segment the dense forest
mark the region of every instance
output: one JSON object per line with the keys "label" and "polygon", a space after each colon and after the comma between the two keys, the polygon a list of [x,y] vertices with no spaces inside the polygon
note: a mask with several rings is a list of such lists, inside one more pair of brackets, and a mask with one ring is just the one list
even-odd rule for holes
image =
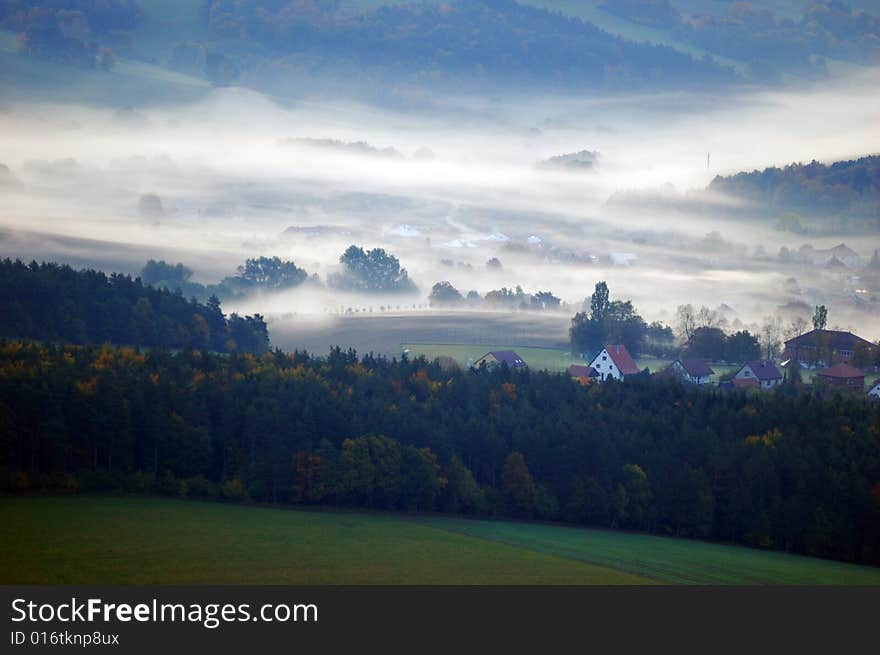
{"label": "dense forest", "polygon": [[564,375],[501,368],[464,371],[421,360],[393,361],[334,350],[326,358],[282,353],[216,355],[198,351],[140,353],[129,348],[56,346],[7,342],[0,346],[0,483],[11,492],[114,490],[263,502],[308,503],[392,510],[441,511],[552,520],[727,541],[880,565],[880,404],[849,396],[823,399],[788,386],[764,394],[690,389],[670,379],[583,386]]}
{"label": "dense forest", "polygon": [[813,65],[811,58],[815,56],[830,57],[871,65],[880,61],[880,19],[877,15],[857,10],[842,0],[805,1],[800,20],[779,18],[771,11],[754,3],[740,2],[731,3],[722,16],[696,16],[681,20],[675,27],[674,32],[676,36],[716,53],[752,62],[756,66],[764,66],[764,76],[772,76],[773,71]]}
{"label": "dense forest", "polygon": [[109,68],[115,60],[114,50],[126,50],[132,41],[132,31],[141,22],[143,15],[140,3],[136,0],[0,0],[0,27],[18,32],[18,49],[21,54],[89,68]]}
{"label": "dense forest", "polygon": [[781,168],[775,167],[767,168],[762,171],[743,172],[727,177],[717,176],[709,186],[709,190],[731,195],[779,210],[792,210],[808,215],[822,215],[843,213],[849,216],[866,219],[875,231],[880,227],[880,156],[874,155],[857,159],[824,164],[813,160],[808,164],[795,163]]}
{"label": "dense forest", "polygon": [[[197,30],[170,46],[164,43],[160,52],[141,31],[147,13],[164,21],[175,20],[180,9],[131,0],[0,0],[0,27],[18,32],[20,54],[81,66],[110,68],[118,55],[166,62],[173,69],[206,77],[218,85],[241,84],[278,91],[279,84],[291,83],[290,76],[306,72],[324,77],[350,73],[353,67],[375,80],[387,75],[414,83],[471,85],[527,83],[560,88],[580,87],[616,89],[664,85],[690,86],[741,81],[777,83],[785,72],[811,76],[827,76],[826,57],[870,66],[880,61],[880,16],[854,8],[842,0],[805,1],[799,18],[781,17],[760,3],[730,2],[689,14],[674,0],[618,0],[601,3],[600,8],[623,19],[662,31],[667,38],[748,64],[736,70],[707,55],[699,59],[672,47],[624,39],[572,15],[507,0],[466,0],[390,3],[372,7],[342,0],[203,0],[198,15],[209,37]],[[196,11],[189,4],[182,11]]]}
{"label": "dense forest", "polygon": [[68,266],[49,263],[39,264],[0,259],[0,336],[78,344],[109,342],[113,344],[174,349],[187,348],[209,349],[219,352],[265,352],[269,346],[268,329],[261,315],[225,317],[216,296],[205,304],[186,299],[180,292],[144,285],[140,278],[89,270],[77,271]]}
{"label": "dense forest", "polygon": [[[236,53],[229,53],[247,82],[276,77],[280,81],[296,55],[307,56],[311,67],[326,72],[336,67],[354,66],[414,81],[449,82],[451,78],[478,80],[481,84],[531,83],[543,86],[628,88],[672,83],[689,86],[705,83],[724,83],[736,80],[734,71],[708,58],[696,59],[669,47],[626,41],[580,19],[507,0],[454,0],[450,2],[420,2],[393,4],[361,12],[350,12],[337,0],[262,2],[228,2],[224,0],[210,0],[204,5],[203,19],[214,38],[237,44]],[[242,56],[242,44],[250,44],[247,56]]]}
{"label": "dense forest", "polygon": [[871,65],[880,60],[880,16],[856,9],[843,0],[805,0],[799,20],[780,17],[760,2],[732,2],[713,13],[683,14],[672,0],[614,0],[602,3],[603,10],[634,22],[665,30],[679,40],[693,44],[717,54],[749,62],[751,77],[773,79],[780,71],[823,67],[821,62],[816,62],[815,57],[829,57]]}

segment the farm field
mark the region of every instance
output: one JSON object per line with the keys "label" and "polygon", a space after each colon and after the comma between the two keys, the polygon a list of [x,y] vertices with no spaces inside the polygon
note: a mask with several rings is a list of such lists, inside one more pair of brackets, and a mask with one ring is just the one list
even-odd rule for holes
{"label": "farm field", "polygon": [[0,584],[100,583],[135,584],[163,583],[388,584],[650,584],[654,583],[735,584],[880,584],[880,569],[737,547],[645,535],[547,525],[444,517],[280,509],[161,498],[118,496],[0,498]]}
{"label": "farm field", "polygon": [[392,515],[299,511],[160,498],[154,497],[76,497],[0,498],[0,584],[151,584],[155,583],[278,584],[646,584],[652,581],[634,574],[447,531]]}
{"label": "farm field", "polygon": [[402,344],[472,344],[482,354],[499,343],[562,350],[568,339],[567,332],[571,317],[564,314],[551,313],[499,312],[423,310],[410,312],[358,314],[351,316],[267,316],[273,344],[285,350],[305,349],[316,354],[326,354],[332,346],[356,349],[359,354],[372,353],[399,357],[402,351]]}
{"label": "farm field", "polygon": [[625,571],[669,584],[790,584],[880,584],[880,569],[778,552],[753,549],[723,544],[607,530],[512,522],[489,522],[450,517],[438,517],[425,520],[427,524],[457,533],[523,547],[536,551]]}
{"label": "farm field", "polygon": [[564,372],[571,364],[584,364],[583,360],[562,349],[531,347],[509,346],[465,345],[453,344],[402,344],[401,351],[408,350],[411,356],[424,356],[430,360],[439,357],[450,357],[454,359],[462,366],[468,366],[480,357],[490,351],[511,349],[516,351],[527,363],[533,369],[537,369],[558,372]]}

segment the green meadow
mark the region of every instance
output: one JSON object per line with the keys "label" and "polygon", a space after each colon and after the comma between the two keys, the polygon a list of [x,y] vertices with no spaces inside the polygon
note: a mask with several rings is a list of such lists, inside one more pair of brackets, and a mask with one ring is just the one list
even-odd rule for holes
{"label": "green meadow", "polygon": [[584,360],[562,349],[531,347],[478,345],[440,344],[402,344],[401,351],[408,349],[411,357],[424,356],[429,360],[439,357],[450,357],[462,366],[468,366],[489,351],[506,350],[515,350],[532,369],[537,369],[558,372],[566,371],[571,364],[584,364]]}
{"label": "green meadow", "polygon": [[539,524],[464,519],[451,517],[294,510],[136,496],[55,496],[0,499],[0,584],[150,584],[155,583],[280,584],[880,584],[880,569],[745,548],[654,536]]}

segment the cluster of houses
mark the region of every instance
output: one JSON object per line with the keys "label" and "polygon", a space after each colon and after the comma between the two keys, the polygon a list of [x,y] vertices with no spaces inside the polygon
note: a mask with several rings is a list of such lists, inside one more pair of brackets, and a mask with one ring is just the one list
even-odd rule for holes
{"label": "cluster of houses", "polygon": [[[771,389],[781,384],[785,378],[782,370],[801,368],[815,370],[812,384],[857,394],[864,394],[866,373],[850,363],[858,353],[861,360],[874,361],[876,345],[849,332],[826,330],[814,330],[787,341],[779,364],[771,360],[758,360],[744,363],[730,379],[717,383],[720,388],[738,388]],[[624,344],[607,345],[587,364],[569,366],[568,373],[583,384],[625,379],[629,377],[648,374],[647,369],[640,370]],[[655,375],[676,377],[696,385],[711,385],[715,372],[704,359],[681,357]],[[489,367],[505,364],[513,370],[527,367],[526,363],[514,350],[490,351],[474,363],[474,367],[485,365]],[[880,400],[880,376],[870,384],[867,393],[869,397]]]}

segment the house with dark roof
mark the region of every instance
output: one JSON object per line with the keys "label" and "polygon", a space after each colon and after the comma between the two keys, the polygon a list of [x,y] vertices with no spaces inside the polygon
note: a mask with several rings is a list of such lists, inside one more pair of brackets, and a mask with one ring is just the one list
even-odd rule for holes
{"label": "house with dark roof", "polygon": [[847,391],[860,394],[864,392],[864,385],[865,375],[863,371],[848,364],[841,362],[828,368],[821,370],[816,373],[815,380],[818,384],[826,385],[830,388]]}
{"label": "house with dark roof", "polygon": [[843,261],[839,259],[835,256],[833,256],[825,263],[825,269],[832,271],[846,272],[850,269]]}
{"label": "house with dark roof", "polygon": [[623,343],[607,346],[594,357],[589,366],[595,371],[599,380],[603,381],[611,379],[621,380],[628,376],[638,375],[640,371]]}
{"label": "house with dark roof", "polygon": [[878,378],[870,387],[867,393],[868,397],[878,400],[880,400],[880,378]]}
{"label": "house with dark roof", "polygon": [[851,268],[860,266],[862,262],[861,257],[853,250],[843,243],[841,243],[829,250],[831,256],[842,262],[845,265]]}
{"label": "house with dark roof", "polygon": [[583,384],[590,382],[593,378],[597,376],[596,372],[591,367],[584,365],[579,365],[575,364],[568,367],[568,373],[572,378],[579,381]]}
{"label": "house with dark roof", "polygon": [[734,385],[738,387],[752,387],[764,389],[775,387],[782,383],[783,376],[773,362],[769,360],[756,360],[743,365],[733,378]]}
{"label": "house with dark roof", "polygon": [[[841,243],[834,247],[829,249],[815,249],[808,247],[802,247],[799,252],[804,256],[815,266],[827,266],[830,264],[834,267],[842,265],[847,268],[856,268],[862,266],[862,260],[860,255],[843,243]],[[833,263],[835,259],[838,263]]]}
{"label": "house with dark roof", "polygon": [[671,363],[668,368],[670,372],[678,376],[685,381],[695,384],[702,385],[709,384],[714,371],[703,359],[697,358],[680,358]]}
{"label": "house with dark roof", "polygon": [[876,346],[869,341],[847,331],[819,330],[815,329],[785,342],[785,349],[782,355],[783,360],[794,359],[804,366],[825,366],[840,362],[849,363],[858,349],[869,355],[874,352]]}
{"label": "house with dark roof", "polygon": [[511,370],[519,370],[528,367],[525,362],[514,350],[501,350],[499,351],[490,351],[475,361],[472,367],[477,368],[484,364],[489,368],[506,364]]}

